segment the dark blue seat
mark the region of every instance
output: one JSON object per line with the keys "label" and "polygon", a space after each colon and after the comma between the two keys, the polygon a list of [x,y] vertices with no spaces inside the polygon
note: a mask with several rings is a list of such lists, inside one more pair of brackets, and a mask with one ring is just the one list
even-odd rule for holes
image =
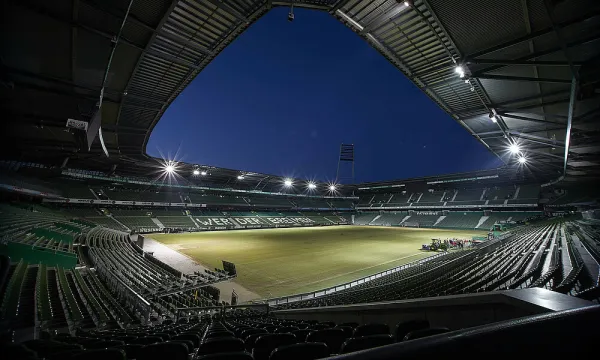
{"label": "dark blue seat", "polygon": [[395,333],[396,341],[403,341],[405,336],[412,331],[430,328],[429,320],[422,320],[416,319],[418,320],[412,320],[399,323],[396,326]]}
{"label": "dark blue seat", "polygon": [[256,341],[252,354],[255,360],[268,360],[271,353],[274,349],[280,346],[288,345],[296,343],[297,341],[296,337],[292,334],[288,333],[281,334],[268,334],[260,336]]}
{"label": "dark blue seat", "polygon": [[309,334],[306,339],[306,342],[325,343],[330,351],[333,353],[338,353],[342,345],[346,340],[349,336],[341,329],[336,328],[327,329],[314,331]]}
{"label": "dark blue seat", "polygon": [[138,351],[138,360],[187,360],[188,356],[188,351],[185,345],[179,343],[175,343],[171,342],[167,343],[158,343],[145,346]]}
{"label": "dark blue seat", "polygon": [[390,334],[389,326],[387,324],[375,323],[361,325],[355,328],[353,333],[353,337],[358,337],[374,335],[386,334]]}
{"label": "dark blue seat", "polygon": [[377,347],[391,344],[394,342],[391,335],[378,334],[380,335],[372,335],[360,337],[354,337],[349,339],[342,345],[340,353],[344,354]]}
{"label": "dark blue seat", "polygon": [[430,328],[417,330],[409,332],[404,338],[403,341],[407,341],[421,338],[440,334],[445,333],[451,331],[447,328],[443,327],[433,327],[435,328]]}
{"label": "dark blue seat", "polygon": [[326,358],[331,354],[326,344],[322,343],[314,343],[308,342],[306,343],[301,343],[281,346],[276,348],[271,354],[269,360],[308,360]]}
{"label": "dark blue seat", "polygon": [[208,339],[202,342],[199,346],[197,353],[199,355],[206,355],[215,353],[230,352],[243,352],[245,348],[243,341],[237,338],[231,337],[222,337],[220,338],[214,338]]}

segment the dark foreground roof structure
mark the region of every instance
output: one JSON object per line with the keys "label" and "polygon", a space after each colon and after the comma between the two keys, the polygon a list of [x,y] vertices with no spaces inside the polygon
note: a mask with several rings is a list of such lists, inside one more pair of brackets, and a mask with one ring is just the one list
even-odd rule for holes
{"label": "dark foreground roof structure", "polygon": [[[207,64],[250,25],[275,6],[289,6],[293,1],[249,0],[10,0],[3,3],[2,22],[2,156],[11,159],[61,165],[68,156],[69,166],[125,174],[144,174],[152,160],[144,153],[152,130],[170,104]],[[494,0],[469,1],[427,0],[293,0],[294,6],[326,11],[364,39],[388,59],[447,113],[511,168],[518,168],[517,156],[506,151],[511,143],[518,142],[528,161],[522,172],[537,181],[597,179],[600,174],[597,158],[599,150],[600,2],[593,0]],[[68,119],[89,121],[96,111],[103,83],[104,87],[101,111],[101,130],[109,157],[105,156],[97,137],[89,152],[82,131],[65,128]]]}

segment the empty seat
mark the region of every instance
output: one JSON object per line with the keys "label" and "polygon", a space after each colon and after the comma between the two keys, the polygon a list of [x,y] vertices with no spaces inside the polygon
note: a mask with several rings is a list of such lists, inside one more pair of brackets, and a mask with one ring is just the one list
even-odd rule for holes
{"label": "empty seat", "polygon": [[106,341],[102,341],[96,342],[86,345],[86,349],[99,349],[110,348],[126,344],[122,341],[116,340],[108,340]]}
{"label": "empty seat", "polygon": [[340,352],[343,354],[362,350],[391,344],[393,343],[392,335],[386,335],[380,334],[378,335],[371,335],[367,336],[350,338],[343,344]]}
{"label": "empty seat", "polygon": [[176,343],[181,344],[185,346],[188,354],[193,352],[194,348],[194,345],[192,341],[190,340],[169,340],[165,342],[168,343]]}
{"label": "empty seat", "polygon": [[244,341],[246,351],[251,352],[254,347],[256,341],[260,336],[268,334],[267,332],[262,332],[264,333],[256,333],[248,335]]}
{"label": "empty seat", "polygon": [[81,352],[70,357],[69,360],[126,360],[126,354],[123,350],[119,349],[112,348],[110,349],[93,350],[85,351]]}
{"label": "empty seat", "polygon": [[158,343],[154,344],[145,346],[138,351],[138,360],[162,360],[166,359],[171,360],[187,360],[188,356],[188,353],[185,345],[178,343]]}
{"label": "empty seat", "polygon": [[268,333],[266,330],[262,329],[254,328],[250,328],[252,329],[247,329],[241,332],[240,336],[237,336],[243,339],[246,339],[249,335],[256,334],[261,334]]}
{"label": "empty seat", "polygon": [[355,322],[345,322],[347,323],[342,323],[337,326],[338,327],[344,326],[348,326],[354,329],[355,328],[359,326],[359,324]]}
{"label": "empty seat", "polygon": [[185,340],[190,341],[193,343],[193,347],[196,348],[199,346],[200,342],[200,336],[196,334],[191,334],[187,333],[189,334],[183,334],[177,335],[172,337],[171,340]]}
{"label": "empty seat", "polygon": [[228,337],[233,337],[234,335],[233,333],[225,330],[219,330],[215,331],[208,331],[205,336],[204,339],[209,338]]}
{"label": "empty seat", "polygon": [[271,354],[269,360],[292,360],[296,359],[301,360],[308,360],[325,358],[329,356],[330,352],[326,344],[322,343],[297,343],[299,344],[294,344],[277,347]]}
{"label": "empty seat", "polygon": [[121,345],[114,348],[119,349],[120,349],[124,351],[126,354],[127,359],[137,359],[138,357],[138,353],[140,350],[145,345],[135,344],[129,344],[125,345]]}
{"label": "empty seat", "polygon": [[280,327],[275,329],[274,333],[290,333],[296,330],[299,330],[299,328],[295,326],[283,326],[285,327]]}
{"label": "empty seat", "polygon": [[221,353],[205,355],[196,358],[196,360],[253,360],[253,356],[246,352],[227,352],[225,353]]}
{"label": "empty seat", "polygon": [[237,338],[231,337],[227,338],[224,337],[220,338],[212,338],[208,339],[201,343],[196,354],[200,355],[204,355],[216,353],[229,352],[241,352],[245,349],[243,341]]}
{"label": "empty seat", "polygon": [[307,337],[309,333],[313,331],[314,330],[306,329],[299,329],[301,330],[297,330],[290,332],[296,336],[298,342],[305,342]]}
{"label": "empty seat", "polygon": [[305,342],[325,343],[329,349],[333,353],[338,353],[342,344],[350,337],[341,329],[332,328],[330,329],[319,330],[311,332],[307,337]]}
{"label": "empty seat", "polygon": [[359,337],[373,335],[388,334],[390,333],[388,324],[373,323],[371,324],[367,324],[358,326],[354,330],[353,337]]}
{"label": "empty seat", "polygon": [[160,337],[148,336],[144,337],[140,337],[135,340],[130,342],[130,343],[135,344],[147,345],[161,342],[162,341]]}
{"label": "empty seat", "polygon": [[280,346],[288,345],[296,343],[297,341],[294,335],[289,333],[285,333],[281,334],[271,334],[261,335],[256,341],[252,354],[255,360],[267,360],[274,349]]}
{"label": "empty seat", "polygon": [[343,331],[346,335],[347,339],[348,338],[352,337],[354,329],[353,327],[347,326],[337,326],[333,329],[339,329]]}
{"label": "empty seat", "polygon": [[160,332],[162,333],[153,333],[152,336],[159,337],[163,340],[161,341],[165,341],[169,340],[171,336],[167,333]]}
{"label": "empty seat", "polygon": [[429,336],[445,333],[451,331],[447,328],[443,327],[436,327],[434,328],[430,328],[417,330],[409,332],[404,338],[403,340],[405,341],[417,339]]}
{"label": "empty seat", "polygon": [[395,333],[396,341],[403,341],[404,337],[409,333],[413,331],[429,328],[429,320],[411,320],[404,322],[398,323],[396,326]]}

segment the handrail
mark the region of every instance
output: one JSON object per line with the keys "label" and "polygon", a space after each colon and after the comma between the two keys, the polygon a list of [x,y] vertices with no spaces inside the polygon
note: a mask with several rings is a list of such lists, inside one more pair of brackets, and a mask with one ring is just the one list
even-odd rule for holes
{"label": "handrail", "polygon": [[261,300],[270,305],[275,305],[299,301],[303,300],[312,299],[326,295],[329,295],[339,291],[347,289],[384,276],[400,271],[413,266],[420,265],[431,260],[449,254],[447,253],[439,253],[426,258],[421,259],[389,269],[383,271],[375,274],[330,287],[310,292],[309,292]]}
{"label": "handrail", "polygon": [[[451,253],[439,253],[429,257],[398,266],[394,268],[390,269],[352,281],[340,284],[327,288],[310,292],[303,293],[274,298],[270,298],[262,300],[272,306],[274,305],[285,304],[304,300],[313,299],[327,295],[330,295],[342,290],[348,289],[375,279],[415,266],[420,265],[436,258],[450,254]],[[497,240],[487,242],[476,248],[476,250],[482,250],[512,235],[510,232],[506,232],[502,237]],[[457,260],[472,253],[472,251],[465,251],[464,255],[453,260]]]}

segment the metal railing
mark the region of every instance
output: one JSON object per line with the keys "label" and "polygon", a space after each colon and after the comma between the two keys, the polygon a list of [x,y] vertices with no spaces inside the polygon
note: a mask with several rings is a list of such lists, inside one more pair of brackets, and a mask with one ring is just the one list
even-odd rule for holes
{"label": "metal railing", "polygon": [[415,266],[420,265],[431,260],[449,254],[445,252],[443,253],[438,253],[434,255],[405,264],[368,276],[355,280],[316,291],[310,292],[263,300],[266,303],[272,306],[282,304],[300,301],[302,300],[313,299],[323,296],[332,294],[342,290],[348,289],[375,279]]}

